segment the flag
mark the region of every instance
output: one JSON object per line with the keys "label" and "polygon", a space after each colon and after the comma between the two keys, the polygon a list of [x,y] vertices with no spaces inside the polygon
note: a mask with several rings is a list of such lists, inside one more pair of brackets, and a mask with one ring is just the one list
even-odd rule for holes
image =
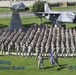
{"label": "flag", "polygon": [[52,52],[50,52],[50,61],[53,66],[55,62],[56,61],[54,61]]}

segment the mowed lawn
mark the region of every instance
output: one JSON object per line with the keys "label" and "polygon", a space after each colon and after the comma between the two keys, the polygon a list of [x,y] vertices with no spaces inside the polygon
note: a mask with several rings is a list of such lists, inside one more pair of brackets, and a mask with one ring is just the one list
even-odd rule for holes
{"label": "mowed lawn", "polygon": [[12,12],[11,11],[9,8],[5,7],[0,7],[0,13],[8,12]]}
{"label": "mowed lawn", "polygon": [[[35,16],[25,16],[27,17],[22,17],[21,19],[23,26],[28,27],[33,24],[36,23],[37,24],[41,24],[41,22],[39,18]],[[11,18],[7,17],[5,18],[0,18],[0,29],[6,27],[7,27],[11,24],[10,23]],[[42,21],[43,25],[46,25],[50,26],[51,24],[52,23],[48,20],[44,18],[42,18]],[[64,23],[68,29],[69,28],[76,27],[76,23]]]}
{"label": "mowed lawn", "polygon": [[[51,7],[52,10],[58,10],[56,11],[60,10],[58,11],[62,10],[66,10],[75,9],[76,7],[76,6],[68,6],[64,7]],[[9,9],[9,7],[0,7],[0,13],[9,12],[13,11]],[[29,9],[31,9],[26,12],[32,12],[32,6],[29,6]]]}
{"label": "mowed lawn", "polygon": [[[0,70],[0,75],[76,75],[76,70],[74,69],[70,70],[72,69],[68,69],[68,66],[76,66],[76,58],[59,58],[59,64],[62,66],[59,68],[58,69],[56,65],[53,69],[51,66],[50,59],[48,58],[44,58],[44,70],[40,69],[39,71],[37,65],[37,59],[36,61],[35,57],[29,57],[15,56],[0,56],[0,61],[3,60],[10,61],[11,62],[10,66],[25,66],[25,69],[23,70],[15,70],[11,69],[9,70]],[[2,65],[5,66],[7,65],[5,64],[0,64],[1,67]]]}

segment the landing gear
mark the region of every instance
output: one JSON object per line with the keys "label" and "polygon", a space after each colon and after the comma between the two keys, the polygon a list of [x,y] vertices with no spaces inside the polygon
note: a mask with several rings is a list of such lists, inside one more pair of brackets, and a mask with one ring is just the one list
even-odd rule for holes
{"label": "landing gear", "polygon": [[63,28],[62,27],[59,23],[60,22],[53,21],[52,24],[53,28],[55,25],[58,26],[59,28]]}

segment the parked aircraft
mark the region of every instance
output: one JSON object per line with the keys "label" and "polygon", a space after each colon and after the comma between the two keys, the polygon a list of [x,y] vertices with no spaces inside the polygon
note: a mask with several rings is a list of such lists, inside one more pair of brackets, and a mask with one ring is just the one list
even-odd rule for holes
{"label": "parked aircraft", "polygon": [[13,12],[12,15],[9,28],[10,31],[13,31],[14,29],[19,30],[22,26],[21,18],[20,17],[19,12],[26,11],[30,9],[23,4],[25,3],[21,3],[20,1],[20,3],[12,5],[13,6],[9,7]]}
{"label": "parked aircraft", "polygon": [[14,11],[20,12],[21,11],[26,11],[30,9],[24,5],[25,4],[21,2],[17,4],[15,4],[8,8]]}
{"label": "parked aircraft", "polygon": [[76,15],[72,12],[65,12],[55,11],[51,10],[47,3],[44,3],[44,12],[34,12],[34,14],[39,15],[37,16],[43,17],[47,19],[52,21],[54,26],[55,23],[59,24],[57,23],[61,22],[65,22],[76,23]]}

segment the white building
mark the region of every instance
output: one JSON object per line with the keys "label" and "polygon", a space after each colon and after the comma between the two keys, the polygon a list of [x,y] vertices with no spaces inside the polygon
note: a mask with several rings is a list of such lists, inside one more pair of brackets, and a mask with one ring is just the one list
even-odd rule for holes
{"label": "white building", "polygon": [[[29,6],[33,5],[34,2],[39,0],[0,0],[0,7],[8,7],[13,4],[17,3],[22,2],[27,6]],[[66,2],[76,2],[76,0],[43,0],[44,1],[51,2],[49,3],[54,3],[61,2],[59,3]],[[41,0],[41,1],[42,1],[42,0]]]}
{"label": "white building", "polygon": [[34,0],[0,0],[0,7],[8,7],[12,5],[17,3],[22,2],[27,6],[29,6],[34,5],[32,4],[36,1]]}

